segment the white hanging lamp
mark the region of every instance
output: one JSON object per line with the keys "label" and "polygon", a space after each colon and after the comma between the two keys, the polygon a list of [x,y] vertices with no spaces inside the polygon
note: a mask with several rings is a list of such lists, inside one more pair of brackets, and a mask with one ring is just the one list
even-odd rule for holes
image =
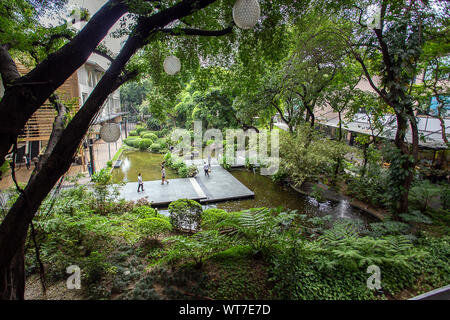
{"label": "white hanging lamp", "polygon": [[100,136],[106,143],[110,143],[115,142],[120,138],[120,130],[119,126],[115,123],[107,123],[101,127],[100,132]]}
{"label": "white hanging lamp", "polygon": [[233,8],[233,13],[232,11],[234,21],[237,26],[242,29],[250,29],[254,27],[257,23],[261,15],[261,11],[260,6],[257,0],[237,0]]}
{"label": "white hanging lamp", "polygon": [[170,75],[174,75],[179,72],[181,68],[181,64],[179,59],[177,57],[173,56],[168,56],[164,61],[163,65],[164,69],[165,72]]}

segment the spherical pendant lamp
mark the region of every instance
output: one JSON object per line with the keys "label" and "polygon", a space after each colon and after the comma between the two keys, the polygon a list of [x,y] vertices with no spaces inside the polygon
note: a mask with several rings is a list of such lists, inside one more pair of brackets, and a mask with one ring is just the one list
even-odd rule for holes
{"label": "spherical pendant lamp", "polygon": [[179,72],[181,68],[181,64],[179,59],[177,57],[173,56],[168,56],[164,61],[163,65],[164,69],[165,72],[170,75],[174,75],[178,72]]}
{"label": "spherical pendant lamp", "polygon": [[237,26],[242,29],[250,29],[254,27],[257,23],[260,17],[261,13],[260,5],[257,0],[237,0],[233,8],[233,13],[232,11],[234,21]]}
{"label": "spherical pendant lamp", "polygon": [[108,123],[104,125],[103,125],[100,130],[100,136],[105,142],[109,143],[116,142],[120,137],[120,129],[118,125],[114,123]]}

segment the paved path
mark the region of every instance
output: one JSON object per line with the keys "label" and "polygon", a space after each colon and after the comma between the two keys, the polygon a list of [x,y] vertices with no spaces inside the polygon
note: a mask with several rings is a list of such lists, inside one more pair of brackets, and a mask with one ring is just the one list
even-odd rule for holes
{"label": "paved path", "polygon": [[220,166],[212,166],[210,177],[205,176],[203,169],[199,166],[199,173],[195,178],[175,179],[171,179],[168,184],[162,185],[160,180],[154,181],[144,181],[144,192],[137,192],[138,182],[127,183],[121,190],[121,196],[127,200],[137,200],[144,198],[149,201],[155,206],[160,207],[166,206],[171,202],[180,199],[185,198],[198,201],[202,203],[207,203],[254,197],[254,193],[245,186],[228,172]]}

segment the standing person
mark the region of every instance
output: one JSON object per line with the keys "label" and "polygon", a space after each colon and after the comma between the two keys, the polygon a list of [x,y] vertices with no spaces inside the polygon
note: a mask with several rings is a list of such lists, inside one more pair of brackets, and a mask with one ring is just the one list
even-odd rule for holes
{"label": "standing person", "polygon": [[211,155],[208,155],[208,164],[210,170],[211,167]]}
{"label": "standing person", "polygon": [[142,177],[140,172],[138,175],[138,188],[137,192],[141,192],[140,191],[141,188],[143,192],[144,190],[143,182]]}
{"label": "standing person", "polygon": [[204,162],[204,168],[205,176],[208,176],[209,178],[209,165]]}
{"label": "standing person", "polygon": [[92,176],[93,172],[92,170],[92,166],[91,162],[88,162],[88,171],[90,176]]}
{"label": "standing person", "polygon": [[161,183],[163,186],[164,182],[165,181],[166,181],[168,185],[169,181],[166,179],[166,175],[165,168],[163,165],[161,171],[162,179],[162,183]]}
{"label": "standing person", "polygon": [[25,159],[26,167],[29,171],[31,163],[30,156],[29,154],[26,154]]}

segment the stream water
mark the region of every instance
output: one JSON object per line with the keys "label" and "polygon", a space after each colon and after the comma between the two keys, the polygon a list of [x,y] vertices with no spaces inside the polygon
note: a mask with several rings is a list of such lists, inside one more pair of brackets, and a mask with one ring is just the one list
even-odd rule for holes
{"label": "stream water", "polygon": [[[337,219],[345,218],[362,220],[364,223],[373,222],[376,220],[360,210],[354,208],[345,200],[337,202],[329,201],[322,203],[318,203],[314,198],[301,194],[289,187],[284,187],[279,184],[275,183],[268,177],[260,175],[244,169],[234,169],[230,173],[247,187],[255,193],[255,197],[251,199],[221,202],[214,204],[210,204],[203,206],[206,208],[217,208],[224,209],[228,211],[238,211],[251,208],[260,207],[282,207],[293,210],[312,216],[321,216],[330,215]],[[160,165],[163,160],[164,155],[145,152],[127,151],[122,154],[120,159],[124,161],[121,167],[113,170],[113,179],[115,183],[124,180],[127,182],[136,182],[138,173],[142,174],[144,180],[159,180],[161,176],[160,171]],[[166,174],[169,179],[179,178],[175,172],[170,169],[166,169]],[[166,210],[159,210],[163,213]]]}

